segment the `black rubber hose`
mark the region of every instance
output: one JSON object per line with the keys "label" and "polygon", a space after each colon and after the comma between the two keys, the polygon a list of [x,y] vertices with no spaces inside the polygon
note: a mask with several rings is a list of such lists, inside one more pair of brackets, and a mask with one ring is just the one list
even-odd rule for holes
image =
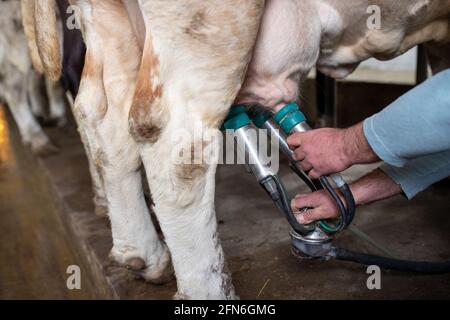
{"label": "black rubber hose", "polygon": [[[295,163],[290,163],[289,165],[292,171],[294,171],[294,173],[303,180],[305,184],[309,187],[311,191],[318,191],[319,189],[314,181],[310,180],[308,176],[306,174],[299,170]],[[321,186],[320,189],[322,188]]]}
{"label": "black rubber hose", "polygon": [[295,163],[290,163],[290,167],[305,183],[313,192],[324,189],[325,188],[336,203],[342,218],[342,225],[339,226],[339,232],[347,228],[352,222],[355,216],[356,206],[354,198],[348,184],[345,184],[341,187],[339,189],[343,196],[346,203],[346,207],[343,203],[340,198],[332,187],[330,183],[328,182],[327,177],[322,177],[317,180],[310,180],[308,176],[304,172],[300,171]]}
{"label": "black rubber hose", "polygon": [[352,193],[347,183],[340,188],[339,189],[343,195],[347,205],[346,209],[347,213],[345,224],[347,228],[352,222],[354,218],[356,209],[356,206],[353,194]]}
{"label": "black rubber hose", "polygon": [[291,205],[286,195],[286,192],[282,183],[275,177],[271,177],[276,185],[279,194],[279,198],[276,202],[280,209],[286,216],[288,222],[295,232],[300,234],[304,234],[311,231],[313,227],[306,225],[301,225],[297,220],[292,210]]}
{"label": "black rubber hose", "polygon": [[336,232],[340,232],[345,229],[348,225],[346,225],[346,223],[348,219],[348,214],[347,209],[339,196],[326,177],[320,177],[320,182],[327,191],[329,194],[333,199],[337,206],[340,213],[340,222],[338,226],[336,228]]}
{"label": "black rubber hose", "polygon": [[437,262],[415,261],[401,260],[384,257],[351,251],[341,248],[332,248],[332,256],[339,260],[354,262],[365,265],[375,265],[385,269],[391,269],[395,270],[431,274],[435,274],[450,273],[450,262]]}

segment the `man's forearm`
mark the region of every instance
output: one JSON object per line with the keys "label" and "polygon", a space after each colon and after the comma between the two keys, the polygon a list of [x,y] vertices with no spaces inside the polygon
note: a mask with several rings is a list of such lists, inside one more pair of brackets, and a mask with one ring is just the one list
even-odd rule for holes
{"label": "man's forearm", "polygon": [[363,123],[360,123],[352,127],[342,130],[342,136],[341,140],[344,157],[346,157],[351,164],[365,164],[372,163],[380,161],[379,157],[375,153],[372,149],[367,140],[364,133]]}
{"label": "man's forearm", "polygon": [[402,193],[401,187],[381,170],[377,168],[376,170],[364,176],[351,184],[350,187],[355,199],[356,205],[364,205],[372,203],[381,200],[389,198]]}
{"label": "man's forearm", "polygon": [[[351,184],[350,188],[354,196],[356,205],[358,206],[368,204],[394,196],[402,192],[401,188],[389,177],[381,170],[377,169]],[[339,217],[339,211],[336,204],[325,190],[321,190],[316,192],[296,196],[292,201],[291,205],[300,224],[308,224],[314,221]],[[305,212],[298,212],[303,208],[310,208]]]}

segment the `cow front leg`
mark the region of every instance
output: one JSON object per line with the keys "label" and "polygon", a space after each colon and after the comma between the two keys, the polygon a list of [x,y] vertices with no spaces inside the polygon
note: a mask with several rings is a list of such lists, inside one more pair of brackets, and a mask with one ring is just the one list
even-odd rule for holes
{"label": "cow front leg", "polygon": [[[165,244],[160,240],[151,220],[149,212],[145,202],[140,171],[141,163],[138,146],[132,139],[128,132],[126,110],[121,104],[108,103],[107,94],[104,87],[102,78],[96,74],[88,76],[83,76],[79,93],[76,100],[74,110],[80,128],[80,132],[87,151],[94,182],[95,200],[102,200],[106,200],[108,214],[111,224],[113,247],[109,256],[121,266],[129,268],[139,273],[147,280],[158,284],[170,280],[172,276],[170,255]],[[92,62],[90,56],[87,60],[88,67]],[[104,196],[99,199],[96,196]]]}

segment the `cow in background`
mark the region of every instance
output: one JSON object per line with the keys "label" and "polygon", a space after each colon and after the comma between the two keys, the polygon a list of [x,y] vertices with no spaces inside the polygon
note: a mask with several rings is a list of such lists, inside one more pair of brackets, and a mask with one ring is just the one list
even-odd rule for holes
{"label": "cow in background", "polygon": [[[44,77],[33,70],[27,48],[27,43],[22,25],[21,6],[19,1],[9,0],[0,2],[0,47],[0,96],[9,107],[18,127],[23,142],[31,147],[32,152],[40,156],[46,156],[58,151],[43,130],[37,119],[41,118],[45,121],[52,121],[61,126],[65,125],[66,119],[65,94],[59,83]],[[43,94],[44,90],[47,97]]]}

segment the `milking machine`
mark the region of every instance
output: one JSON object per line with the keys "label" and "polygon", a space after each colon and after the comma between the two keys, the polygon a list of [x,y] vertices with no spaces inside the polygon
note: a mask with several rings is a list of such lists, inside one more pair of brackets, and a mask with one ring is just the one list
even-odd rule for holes
{"label": "milking machine", "polygon": [[[450,272],[450,262],[429,262],[401,260],[351,251],[333,246],[333,240],[335,235],[349,228],[354,218],[356,209],[354,197],[348,185],[340,174],[336,174],[322,177],[316,180],[311,180],[306,172],[304,172],[299,163],[293,159],[293,151],[288,147],[287,138],[290,134],[311,130],[306,118],[297,104],[291,102],[274,115],[260,107],[233,106],[223,126],[223,130],[232,130],[235,140],[238,154],[242,156],[247,168],[285,216],[291,227],[291,241],[293,254],[302,259],[313,259],[327,261],[333,258],[369,265],[376,265],[383,268],[428,273],[439,273]],[[267,155],[267,150],[259,150],[258,136],[256,132],[263,128],[269,137],[278,141],[279,149],[287,158],[290,168],[312,191],[325,190],[335,203],[340,213],[339,218],[333,221],[318,221],[305,226],[298,222],[291,207],[291,202],[281,179],[277,173],[271,168]],[[298,214],[302,214],[311,209],[307,207],[301,208]]]}

